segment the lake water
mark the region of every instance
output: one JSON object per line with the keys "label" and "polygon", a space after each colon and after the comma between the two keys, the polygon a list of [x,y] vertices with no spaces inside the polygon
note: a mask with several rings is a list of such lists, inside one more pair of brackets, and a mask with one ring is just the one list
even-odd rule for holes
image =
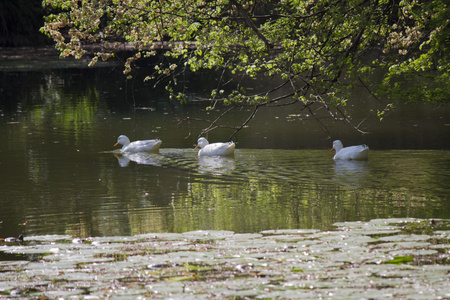
{"label": "lake water", "polygon": [[[334,222],[399,217],[448,218],[450,213],[450,110],[448,106],[436,108],[418,105],[400,106],[383,122],[378,122],[374,116],[367,119],[362,128],[370,133],[363,136],[344,124],[337,124],[326,118],[320,119],[328,132],[298,107],[264,110],[234,138],[237,144],[235,157],[229,158],[199,158],[194,148],[198,135],[208,124],[191,118],[214,119],[215,113],[206,111],[202,105],[183,105],[169,101],[166,93],[136,79],[126,82],[119,66],[85,69],[59,61],[57,66],[21,60],[0,64],[0,177],[0,236],[63,234],[82,237],[93,236],[128,235],[153,232],[181,232],[203,229],[231,230],[235,232],[256,232],[269,229],[306,228],[329,229]],[[131,140],[157,138],[164,140],[159,153],[116,156],[113,146],[119,134],[126,134]],[[371,148],[369,162],[334,162],[330,150],[333,139],[340,139],[347,145],[366,143]],[[214,82],[209,76],[190,79],[191,95],[205,95]],[[251,108],[235,112],[223,122],[229,125],[238,125],[250,114]],[[368,97],[356,93],[353,100],[364,103],[354,115],[364,118],[371,108]],[[227,140],[234,130],[219,129],[209,133],[208,137],[211,142]],[[254,86],[266,83],[263,79]],[[188,116],[191,120],[182,122]]]}

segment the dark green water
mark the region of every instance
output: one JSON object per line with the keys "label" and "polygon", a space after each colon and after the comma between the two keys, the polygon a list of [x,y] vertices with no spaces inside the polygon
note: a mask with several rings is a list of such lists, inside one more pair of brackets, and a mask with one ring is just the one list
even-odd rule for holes
{"label": "dark green water", "polygon": [[[0,237],[14,235],[69,234],[75,236],[129,235],[152,232],[182,232],[201,229],[232,230],[236,232],[258,232],[262,230],[285,228],[311,228],[326,229],[334,222],[397,217],[448,218],[450,211],[450,109],[446,107],[401,106],[381,123],[371,116],[362,127],[371,134],[362,135],[345,125],[322,119],[332,138],[298,107],[264,110],[236,137],[237,147],[235,158],[198,158],[194,147],[198,135],[208,123],[192,121],[179,122],[187,117],[214,119],[214,113],[205,111],[202,105],[183,105],[169,101],[165,91],[134,81],[125,82],[119,66],[93,69],[62,68],[59,64],[57,69],[28,68],[17,70],[4,67],[0,73],[1,112],[0,117]],[[163,139],[160,153],[118,158],[112,153],[113,145],[120,134],[127,134],[131,140],[157,138]],[[345,145],[365,143],[371,148],[369,162],[334,163],[330,150],[333,139],[341,139]],[[210,75],[205,78],[192,78],[189,86],[193,95],[207,94],[208,88],[214,81]],[[235,111],[224,123],[237,125],[248,117],[250,110]],[[209,133],[210,142],[227,140],[234,130],[220,129]],[[355,113],[363,117],[371,107],[368,101]],[[366,101],[363,95],[356,94],[354,101]]]}

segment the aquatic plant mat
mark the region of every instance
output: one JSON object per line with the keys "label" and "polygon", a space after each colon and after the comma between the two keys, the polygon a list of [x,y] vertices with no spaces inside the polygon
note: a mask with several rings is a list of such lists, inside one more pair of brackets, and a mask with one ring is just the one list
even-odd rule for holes
{"label": "aquatic plant mat", "polygon": [[419,299],[435,299],[450,298],[450,220],[388,219],[379,219],[368,222],[353,222],[335,223],[336,231],[302,230],[270,230],[254,234],[238,234],[228,231],[198,231],[179,234],[173,233],[146,234],[129,237],[100,237],[83,240],[67,236],[38,236],[26,237],[23,245],[0,245],[0,297],[15,297],[46,299],[61,298],[80,299],[84,298],[97,299],[112,298],[116,299],[155,298],[193,299],[211,298],[232,299],[286,298],[317,299],[321,298],[360,299],[386,298]]}

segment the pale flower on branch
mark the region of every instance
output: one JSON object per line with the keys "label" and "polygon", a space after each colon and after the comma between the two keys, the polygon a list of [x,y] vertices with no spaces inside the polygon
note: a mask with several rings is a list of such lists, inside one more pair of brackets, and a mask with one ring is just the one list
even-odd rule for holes
{"label": "pale flower on branch", "polygon": [[97,63],[98,59],[98,57],[96,56],[94,57],[93,57],[88,65],[90,67],[91,67]]}

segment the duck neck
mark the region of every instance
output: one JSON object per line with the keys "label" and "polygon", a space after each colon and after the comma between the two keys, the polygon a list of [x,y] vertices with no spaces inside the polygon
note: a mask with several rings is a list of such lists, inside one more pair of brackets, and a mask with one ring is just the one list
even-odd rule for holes
{"label": "duck neck", "polygon": [[122,151],[125,150],[126,147],[130,144],[130,140],[128,139],[126,139],[123,144]]}

